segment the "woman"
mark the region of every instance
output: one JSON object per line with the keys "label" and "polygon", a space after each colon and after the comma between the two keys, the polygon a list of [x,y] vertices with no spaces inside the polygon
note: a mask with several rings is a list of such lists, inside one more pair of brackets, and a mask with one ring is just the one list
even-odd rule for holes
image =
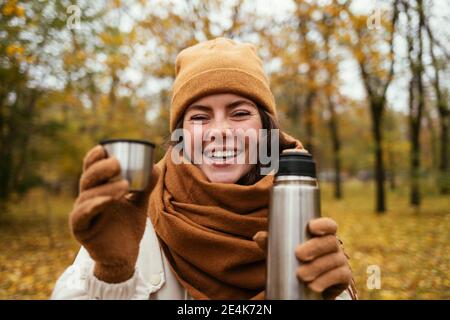
{"label": "woman", "polygon": [[[174,141],[169,147],[163,159],[154,166],[150,187],[143,193],[129,193],[127,181],[111,179],[121,173],[117,158],[107,158],[102,146],[97,146],[88,152],[84,160],[79,194],[69,218],[72,233],[82,246],[77,258],[58,280],[52,298],[61,299],[264,299],[265,255],[268,202],[274,175],[262,175],[260,169],[264,166],[259,159],[256,163],[250,163],[251,139],[243,139],[244,143],[231,146],[228,139],[217,139],[240,131],[278,130],[275,102],[254,45],[235,42],[229,39],[219,38],[184,49],[177,57],[170,118],[170,132],[183,129],[181,152],[175,152]],[[337,224],[329,218],[321,218],[309,222],[309,230],[314,237],[303,244],[299,244],[294,254],[303,262],[296,272],[297,279],[306,283],[310,289],[323,294],[325,298],[355,298],[350,268],[345,255],[336,237]],[[279,137],[279,151],[302,148],[300,142],[283,133]],[[245,163],[237,162],[238,153],[245,155]],[[257,145],[271,144],[257,136]]]}

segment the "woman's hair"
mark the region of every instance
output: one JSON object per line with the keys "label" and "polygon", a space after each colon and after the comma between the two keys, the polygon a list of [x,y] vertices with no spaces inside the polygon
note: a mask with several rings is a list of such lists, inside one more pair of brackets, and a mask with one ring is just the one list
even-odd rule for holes
{"label": "woman's hair", "polygon": [[[279,129],[279,148],[278,153],[280,153],[286,149],[295,148],[295,142],[289,142],[284,136],[281,132],[280,126],[276,118],[274,117],[258,105],[257,105],[262,124],[262,128],[267,130],[267,149],[268,154],[272,154],[271,143],[271,130]],[[261,164],[258,157],[257,162],[249,171],[236,182],[236,184],[243,185],[251,185],[255,183],[265,176],[260,174],[261,168],[270,165],[265,165]],[[171,141],[170,134],[165,143],[166,147],[174,146],[180,142],[178,141]],[[184,114],[177,123],[175,129],[181,129],[183,125]]]}

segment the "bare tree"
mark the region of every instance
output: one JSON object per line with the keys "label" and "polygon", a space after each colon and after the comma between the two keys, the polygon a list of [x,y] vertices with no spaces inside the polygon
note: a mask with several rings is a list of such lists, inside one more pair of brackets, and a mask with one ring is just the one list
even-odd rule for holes
{"label": "bare tree", "polygon": [[342,198],[341,167],[341,144],[339,132],[338,117],[336,112],[335,95],[337,90],[334,85],[337,81],[336,72],[336,66],[331,63],[330,52],[330,39],[332,31],[335,26],[333,22],[338,17],[333,17],[329,15],[325,14],[322,20],[322,35],[324,39],[325,65],[328,75],[327,82],[325,87],[326,103],[329,116],[327,123],[332,141],[334,174],[334,196],[337,200]]}
{"label": "bare tree", "polygon": [[[436,106],[439,115],[440,137],[440,154],[439,156],[440,160],[439,167],[441,183],[440,184],[440,192],[443,194],[450,194],[450,186],[449,179],[450,181],[449,146],[450,141],[449,137],[450,133],[449,126],[450,128],[450,112],[448,104],[448,95],[447,98],[443,91],[440,79],[440,70],[443,69],[435,53],[435,46],[440,46],[434,37],[428,21],[424,19],[423,26],[426,30],[429,40],[429,53],[431,57],[434,75],[434,79],[431,81],[436,95]],[[448,63],[448,56],[444,53],[444,60]],[[444,69],[446,64],[444,63]]]}
{"label": "bare tree", "polygon": [[411,144],[410,151],[410,205],[419,206],[421,201],[420,188],[420,154],[421,150],[420,141],[420,137],[422,118],[424,111],[425,95],[423,81],[423,45],[422,30],[424,23],[423,5],[422,0],[417,0],[415,10],[419,18],[418,26],[415,29],[412,23],[412,10],[408,1],[402,1],[403,7],[408,19],[407,37],[408,49],[408,58],[411,77],[409,84],[409,118],[410,140]]}
{"label": "bare tree", "polygon": [[356,36],[356,40],[353,48],[359,67],[362,80],[367,96],[372,123],[372,133],[374,140],[375,150],[374,154],[375,158],[374,165],[376,193],[376,212],[381,213],[386,212],[385,181],[385,172],[383,142],[383,133],[382,126],[386,103],[386,92],[393,78],[394,72],[394,48],[393,44],[394,40],[395,28],[398,16],[398,0],[395,0],[393,4],[393,13],[390,22],[385,31],[387,34],[387,43],[390,49],[389,55],[385,58],[388,60],[387,74],[382,76],[385,70],[381,67],[382,63],[379,59],[375,59],[377,53],[375,34],[378,30],[369,30],[366,26],[366,18],[361,16],[357,17],[349,10],[347,11],[351,18],[353,26]]}

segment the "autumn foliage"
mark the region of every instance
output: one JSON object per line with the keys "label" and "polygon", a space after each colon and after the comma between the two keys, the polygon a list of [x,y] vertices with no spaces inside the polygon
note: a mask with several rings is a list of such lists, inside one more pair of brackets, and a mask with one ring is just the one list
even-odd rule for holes
{"label": "autumn foliage", "polygon": [[[361,0],[329,1],[285,0],[267,8],[267,2],[242,0],[168,1],[119,0],[111,1],[40,1],[0,0],[0,299],[48,298],[57,278],[73,259],[78,249],[67,228],[67,217],[77,193],[82,159],[87,150],[104,138],[144,138],[157,144],[156,159],[162,157],[167,140],[170,99],[176,55],[183,49],[201,41],[221,36],[254,43],[269,75],[283,129],[301,140],[317,161],[324,192],[324,213],[339,221],[341,235],[348,250],[361,298],[449,298],[448,261],[450,189],[449,143],[450,127],[448,67],[449,54],[447,24],[442,14],[448,7],[444,2],[392,0],[374,2]],[[381,289],[367,288],[367,268],[372,265],[380,266]]]}

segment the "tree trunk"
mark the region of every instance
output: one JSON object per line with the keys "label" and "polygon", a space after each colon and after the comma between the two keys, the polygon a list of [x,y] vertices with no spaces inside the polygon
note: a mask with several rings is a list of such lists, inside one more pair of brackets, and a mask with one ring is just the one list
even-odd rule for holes
{"label": "tree trunk", "polygon": [[440,138],[441,143],[440,148],[440,157],[439,171],[440,175],[439,180],[439,187],[441,194],[450,194],[450,182],[449,149],[449,129],[450,113],[448,107],[448,103],[441,90],[439,71],[439,64],[434,52],[434,47],[435,41],[429,25],[425,20],[424,23],[429,39],[429,49],[434,71],[434,81],[432,81],[436,95],[436,104],[439,114]]}
{"label": "tree trunk", "polygon": [[440,146],[440,168],[439,166],[441,178],[440,187],[440,194],[450,194],[450,177],[449,154],[449,119],[450,121],[448,109],[441,108],[442,112],[443,111],[439,118],[440,122],[441,145]]}
{"label": "tree trunk", "polygon": [[439,157],[438,144],[438,140],[432,117],[431,116],[428,109],[430,109],[426,106],[425,105],[424,113],[424,117],[426,120],[427,130],[429,131],[430,137],[429,141],[430,145],[430,150],[431,162],[433,170],[438,170],[439,168],[439,162],[438,155]]}
{"label": "tree trunk", "polygon": [[[420,146],[419,141],[419,130],[417,129],[421,126],[417,124],[418,118],[414,111],[418,108],[414,108],[415,102],[415,84],[417,79],[415,74],[413,74],[409,86],[409,119],[410,141],[410,204],[416,206],[420,205],[419,177],[420,155],[419,150]],[[411,70],[414,72],[414,63],[410,57],[410,64],[412,64]]]}
{"label": "tree trunk", "polygon": [[[417,0],[417,12],[419,16],[418,37],[418,49],[416,61],[413,59],[414,43],[414,39],[412,35],[408,33],[407,37],[408,47],[408,56],[412,78],[410,82],[409,95],[409,110],[411,143],[410,160],[410,204],[414,206],[420,206],[421,201],[420,186],[420,150],[420,136],[422,117],[424,106],[424,91],[422,75],[424,70],[422,60],[423,47],[422,34],[422,30],[424,26],[424,15],[423,11],[422,0]],[[409,30],[413,30],[411,23],[410,13],[406,12],[408,18]],[[409,8],[406,5],[406,10]]]}
{"label": "tree trunk", "polygon": [[421,126],[415,124],[415,121],[412,121],[411,153],[410,154],[411,167],[410,176],[411,179],[410,204],[415,206],[419,206],[421,202],[420,187],[420,148],[419,135],[420,131],[418,128]]}
{"label": "tree trunk", "polygon": [[328,123],[333,146],[333,151],[334,173],[335,178],[334,181],[334,196],[337,200],[342,198],[341,173],[341,162],[340,151],[341,147],[339,134],[338,129],[337,117],[334,104],[331,100],[331,97],[328,97],[328,103],[330,114],[330,118]]}
{"label": "tree trunk", "polygon": [[376,199],[375,208],[376,206],[376,212],[380,214],[384,213],[386,210],[384,180],[385,182],[385,171],[383,157],[383,147],[382,143],[383,141],[382,130],[381,126],[383,113],[383,102],[371,101],[372,129],[374,138],[375,150],[375,158],[374,167],[375,177]]}
{"label": "tree trunk", "polygon": [[389,183],[390,190],[395,191],[397,186],[396,179],[396,169],[394,153],[392,150],[388,150],[387,155],[388,155],[389,175],[388,179]]}

